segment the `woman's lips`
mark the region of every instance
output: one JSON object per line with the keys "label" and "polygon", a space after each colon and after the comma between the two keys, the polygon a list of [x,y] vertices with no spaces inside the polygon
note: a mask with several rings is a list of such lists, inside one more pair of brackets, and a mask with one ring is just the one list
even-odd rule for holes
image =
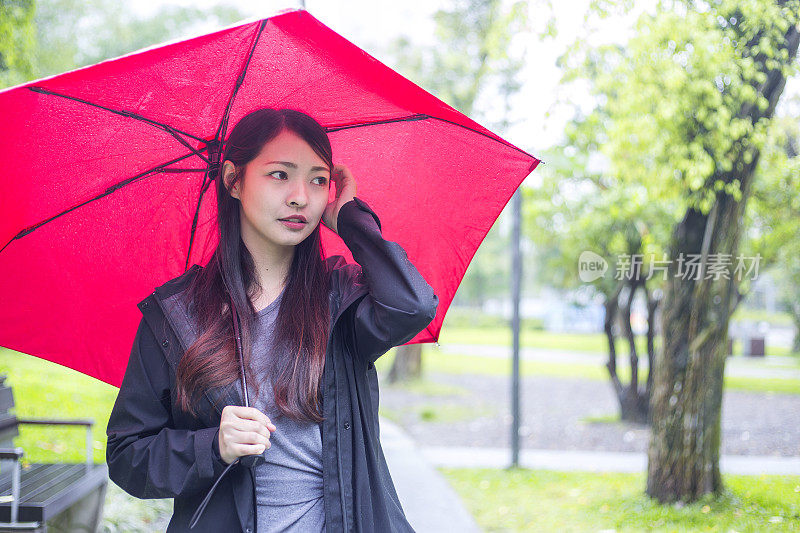
{"label": "woman's lips", "polygon": [[291,229],[300,229],[304,228],[307,223],[305,222],[299,222],[292,220],[278,219],[286,226]]}

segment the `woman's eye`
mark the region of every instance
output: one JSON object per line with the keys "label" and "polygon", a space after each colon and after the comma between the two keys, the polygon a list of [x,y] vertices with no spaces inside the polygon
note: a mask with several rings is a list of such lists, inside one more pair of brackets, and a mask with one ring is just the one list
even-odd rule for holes
{"label": "woman's eye", "polygon": [[326,185],[328,180],[327,179],[327,178],[323,176],[320,176],[314,179],[320,180],[319,183],[321,185]]}
{"label": "woman's eye", "polygon": [[269,175],[282,174],[285,176],[286,176],[286,172],[278,170],[272,172],[270,172]]}

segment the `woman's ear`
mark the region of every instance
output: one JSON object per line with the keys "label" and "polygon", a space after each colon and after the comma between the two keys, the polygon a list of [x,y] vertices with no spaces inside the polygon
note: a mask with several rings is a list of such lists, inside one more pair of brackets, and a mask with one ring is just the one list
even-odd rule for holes
{"label": "woman's ear", "polygon": [[235,176],[235,167],[231,161],[226,160],[223,164],[222,169],[222,174],[226,190],[229,190],[232,197],[239,199],[239,181],[236,182],[231,189],[231,183]]}

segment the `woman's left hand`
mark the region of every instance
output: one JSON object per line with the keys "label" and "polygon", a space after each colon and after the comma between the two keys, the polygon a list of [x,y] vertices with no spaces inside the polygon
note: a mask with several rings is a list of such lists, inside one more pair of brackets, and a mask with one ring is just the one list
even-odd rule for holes
{"label": "woman's left hand", "polygon": [[341,207],[346,203],[354,198],[356,194],[356,182],[350,170],[344,165],[335,165],[330,177],[336,188],[336,195],[334,200],[329,202],[322,216],[322,221],[324,225],[333,231],[338,235],[337,226],[338,213]]}

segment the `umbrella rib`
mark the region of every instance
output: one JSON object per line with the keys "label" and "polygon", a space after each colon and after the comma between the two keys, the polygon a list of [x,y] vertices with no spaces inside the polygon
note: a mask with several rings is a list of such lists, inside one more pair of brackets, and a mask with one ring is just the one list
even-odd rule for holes
{"label": "umbrella rib", "polygon": [[212,179],[208,179],[208,173],[206,168],[206,174],[203,179],[203,183],[198,199],[197,206],[194,213],[192,224],[188,249],[186,258],[184,271],[188,270],[189,266],[189,260],[191,256],[191,252],[199,216],[200,206],[205,193],[210,185],[214,180]]}
{"label": "umbrella rib", "polygon": [[433,338],[435,343],[437,344],[437,347],[440,346],[438,341],[433,333],[430,328],[430,324],[428,327],[427,325],[424,331],[428,332]]}
{"label": "umbrella rib", "polygon": [[[86,200],[34,225],[24,229],[12,238],[0,249],[0,253],[15,240],[19,239],[34,231],[41,226],[57,218],[96,200],[106,196],[127,185],[143,177],[156,172],[172,172],[164,167],[190,157],[195,154],[187,154],[152,168],[146,171],[109,187],[102,193]],[[190,170],[188,169],[174,169],[183,172]]]}
{"label": "umbrella rib", "polygon": [[249,51],[245,62],[235,84],[222,118],[218,127],[216,138],[221,142],[225,139],[228,121],[233,102],[243,82],[250,62],[262,33],[269,19],[265,19],[260,22],[259,28]]}
{"label": "umbrella rib", "polygon": [[486,133],[471,127],[463,125],[453,121],[446,119],[432,116],[431,118],[452,124],[469,130],[473,132],[484,136],[496,142],[503,144],[528,156],[539,161],[539,159],[534,156],[526,151],[508,142],[503,139],[498,139]]}
{"label": "umbrella rib", "polygon": [[55,96],[71,100],[87,105],[108,111],[115,114],[144,122],[154,126],[167,132],[183,145],[207,163],[209,162],[208,158],[202,154],[199,150],[191,146],[182,136],[190,137],[205,144],[206,140],[182,131],[165,124],[142,116],[132,112],[114,109],[76,97],[63,94],[39,87],[28,87],[28,89],[34,92]]}
{"label": "umbrella rib", "polygon": [[[193,219],[185,265],[185,271],[188,270],[200,208],[204,195],[212,181],[219,175],[220,169],[221,145],[225,138],[231,109],[235,98],[244,80],[250,62],[268,19],[260,21],[259,27],[249,51],[245,62],[233,88],[215,136],[214,150],[209,150],[208,165],[201,190],[198,199]],[[213,171],[214,175],[210,175]]]}
{"label": "umbrella rib", "polygon": [[362,122],[339,126],[325,127],[326,132],[330,133],[345,129],[384,124],[407,121],[414,121],[425,120],[432,117],[426,114],[415,114],[410,116],[391,119],[386,119],[366,122]]}
{"label": "umbrella rib", "polygon": [[340,130],[361,127],[377,125],[397,122],[433,119],[452,124],[484,136],[494,141],[499,142],[532,158],[539,160],[536,157],[504,140],[500,140],[474,128],[446,119],[426,114],[416,114],[405,117],[357,123],[347,125],[327,127],[325,128],[328,133],[335,132]]}

